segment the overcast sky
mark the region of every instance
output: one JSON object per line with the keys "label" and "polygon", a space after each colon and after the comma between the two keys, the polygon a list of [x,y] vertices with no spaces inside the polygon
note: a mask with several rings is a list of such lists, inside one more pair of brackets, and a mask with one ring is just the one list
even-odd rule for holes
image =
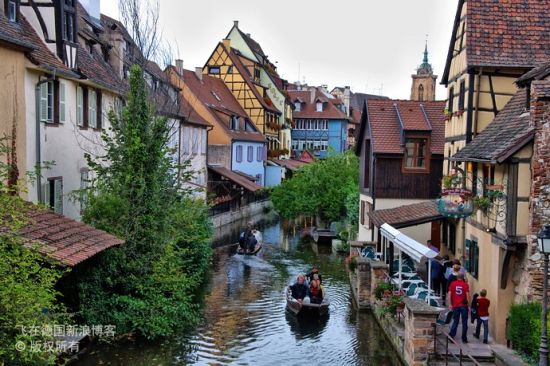
{"label": "overcast sky", "polygon": [[[172,44],[177,44],[180,53],[172,52],[184,60],[184,67],[190,69],[204,65],[217,43],[225,37],[233,25],[233,20],[239,20],[240,29],[254,38],[261,46],[272,62],[277,62],[278,70],[282,77],[292,82],[300,80],[312,85],[326,84],[330,87],[350,85],[354,92],[382,93],[393,98],[410,99],[411,75],[422,61],[425,39],[428,34],[429,58],[437,75],[441,76],[446,58],[454,17],[458,0],[390,0],[380,1],[358,0],[287,0],[269,1],[247,0],[160,0],[160,22],[164,37]],[[116,0],[101,0],[101,12],[118,19],[118,8]],[[445,99],[447,94],[442,86],[438,86],[436,98]]]}

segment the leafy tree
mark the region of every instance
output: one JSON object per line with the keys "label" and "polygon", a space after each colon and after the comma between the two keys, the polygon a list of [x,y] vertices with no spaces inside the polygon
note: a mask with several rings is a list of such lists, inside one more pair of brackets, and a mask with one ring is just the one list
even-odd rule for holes
{"label": "leafy tree", "polygon": [[[348,210],[354,209],[352,202],[347,202],[358,196],[358,186],[359,166],[358,159],[351,151],[340,154],[331,154],[327,158],[305,166],[298,171],[293,178],[285,181],[273,190],[272,199],[275,208],[283,218],[295,218],[299,216],[316,216],[325,222],[337,220],[348,214]],[[350,215],[355,213],[349,212]]]}
{"label": "leafy tree", "polygon": [[[19,198],[14,194],[25,186],[10,178],[13,167],[0,161],[0,301],[0,364],[19,365],[53,364],[55,355],[48,352],[31,350],[31,343],[40,344],[54,341],[50,334],[42,334],[42,329],[48,329],[62,322],[56,314],[63,313],[64,309],[57,302],[58,293],[55,289],[55,284],[64,272],[58,268],[53,266],[45,261],[44,257],[26,243],[18,233],[29,222],[26,213],[31,206]],[[0,155],[4,156],[7,152],[11,150],[10,154],[16,154],[4,144],[6,139],[0,139]],[[39,334],[32,334],[31,329],[37,329]]]}
{"label": "leafy tree", "polygon": [[198,319],[198,309],[193,305],[195,289],[200,285],[210,257],[209,239],[211,231],[204,203],[194,201],[187,192],[176,185],[178,178],[184,181],[189,180],[193,173],[188,168],[188,163],[183,166],[175,166],[168,147],[169,130],[166,119],[155,115],[155,110],[148,102],[148,96],[141,69],[134,65],[130,72],[130,92],[127,105],[120,117],[111,112],[109,118],[112,128],[102,136],[106,147],[106,155],[98,161],[88,157],[89,163],[96,175],[88,196],[87,208],[84,213],[84,221],[124,239],[125,245],[103,252],[81,276],[80,287],[81,312],[86,322],[92,324],[114,324],[119,334],[137,331],[149,338],[170,335],[178,329],[195,323]]}

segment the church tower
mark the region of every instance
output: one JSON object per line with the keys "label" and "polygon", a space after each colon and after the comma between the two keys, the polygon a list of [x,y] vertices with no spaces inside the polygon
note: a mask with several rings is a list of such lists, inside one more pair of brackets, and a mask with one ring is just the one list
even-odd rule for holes
{"label": "church tower", "polygon": [[427,42],[426,43],[423,61],[417,70],[417,73],[412,75],[412,79],[411,100],[416,101],[435,101],[435,95],[437,75],[433,75],[433,69],[428,59],[428,55]]}

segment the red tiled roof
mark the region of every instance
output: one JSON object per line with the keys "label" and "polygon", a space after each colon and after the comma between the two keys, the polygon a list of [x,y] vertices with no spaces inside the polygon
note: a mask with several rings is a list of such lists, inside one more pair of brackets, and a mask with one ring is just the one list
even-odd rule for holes
{"label": "red tiled roof", "polygon": [[[26,241],[25,245],[30,247],[37,245],[40,253],[64,265],[72,267],[113,246],[122,245],[124,241],[114,236],[85,224],[68,218],[58,214],[50,210],[40,208],[30,203],[26,205],[29,222],[17,234],[23,237]],[[9,230],[0,226],[0,232],[6,232]]]}
{"label": "red tiled roof", "polygon": [[214,166],[208,165],[208,169],[228,179],[247,190],[251,192],[255,192],[262,188],[262,187],[248,179],[242,175],[236,172],[234,172],[224,167]]}
{"label": "red tiled roof", "polygon": [[467,66],[496,66],[519,67],[531,67],[550,58],[550,18],[548,14],[550,7],[550,0],[509,0],[505,1],[491,0],[479,0],[471,1],[459,0],[445,71],[441,83],[447,83],[449,75],[450,62],[454,53],[455,39],[461,15],[461,10],[463,5],[467,7],[466,22],[466,43]]}
{"label": "red tiled roof", "polygon": [[539,81],[534,81],[533,84],[533,88],[539,98],[550,98],[550,80],[541,80]]}
{"label": "red tiled roof", "polygon": [[526,95],[525,90],[519,90],[486,128],[461,150],[454,155],[451,159],[461,161],[479,161],[496,162],[501,163],[532,139],[534,133],[534,129],[530,124],[530,113],[525,113]]}
{"label": "red tiled roof", "polygon": [[403,153],[401,137],[401,129],[408,131],[420,131],[430,133],[432,137],[431,142],[431,150],[433,154],[443,154],[444,146],[444,117],[443,110],[445,106],[445,102],[421,102],[377,99],[367,101],[367,111],[368,117],[365,122],[368,123],[370,134],[373,144],[374,153],[386,153],[399,154]]}
{"label": "red tiled roof", "polygon": [[[300,112],[296,110],[292,113],[294,118],[312,118],[319,119],[317,118],[334,119],[348,119],[345,113],[338,109],[331,98],[329,98],[319,91],[315,88],[313,102],[311,100],[312,90],[288,90],[291,102],[299,101],[302,103]],[[316,105],[317,101],[323,102],[324,106],[323,112],[316,112]]]}
{"label": "red tiled roof", "polygon": [[184,117],[186,121],[193,124],[200,125],[208,127],[213,126],[209,122],[204,119],[186,99],[180,97],[179,104],[179,114]]}
{"label": "red tiled roof", "polygon": [[435,201],[427,201],[420,203],[402,206],[394,208],[373,211],[368,214],[375,226],[379,227],[386,223],[398,229],[438,220],[443,218],[439,212]]}
{"label": "red tiled roof", "polygon": [[[235,140],[265,142],[264,136],[257,131],[245,131],[244,125],[244,121],[248,119],[247,114],[221,79],[207,75],[202,75],[200,80],[194,71],[183,69],[183,81],[186,87],[196,96],[197,100],[188,100],[186,104],[202,103],[210,109],[212,116],[231,138]],[[242,122],[242,128],[238,131],[231,130],[229,125],[230,117],[234,115],[240,117]],[[169,67],[170,71],[179,77],[179,75],[174,67]]]}

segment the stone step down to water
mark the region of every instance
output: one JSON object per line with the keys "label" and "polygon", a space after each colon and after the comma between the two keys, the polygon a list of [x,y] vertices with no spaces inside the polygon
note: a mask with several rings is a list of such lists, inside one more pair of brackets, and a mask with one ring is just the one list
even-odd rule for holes
{"label": "stone step down to water", "polygon": [[[481,339],[475,338],[473,334],[475,330],[475,324],[468,323],[468,343],[462,343],[461,338],[461,324],[459,324],[459,328],[455,340],[458,346],[450,341],[449,342],[449,365],[459,364],[452,354],[459,355],[460,353],[459,345],[463,351],[463,365],[473,364],[466,355],[467,354],[473,357],[477,362],[489,365],[491,364],[495,365],[495,357],[490,345],[491,344],[484,344]],[[443,332],[450,333],[450,325],[438,325],[437,334],[438,341],[437,344],[435,362],[429,364],[432,365],[438,365],[439,360],[445,360],[445,347],[446,337]]]}

